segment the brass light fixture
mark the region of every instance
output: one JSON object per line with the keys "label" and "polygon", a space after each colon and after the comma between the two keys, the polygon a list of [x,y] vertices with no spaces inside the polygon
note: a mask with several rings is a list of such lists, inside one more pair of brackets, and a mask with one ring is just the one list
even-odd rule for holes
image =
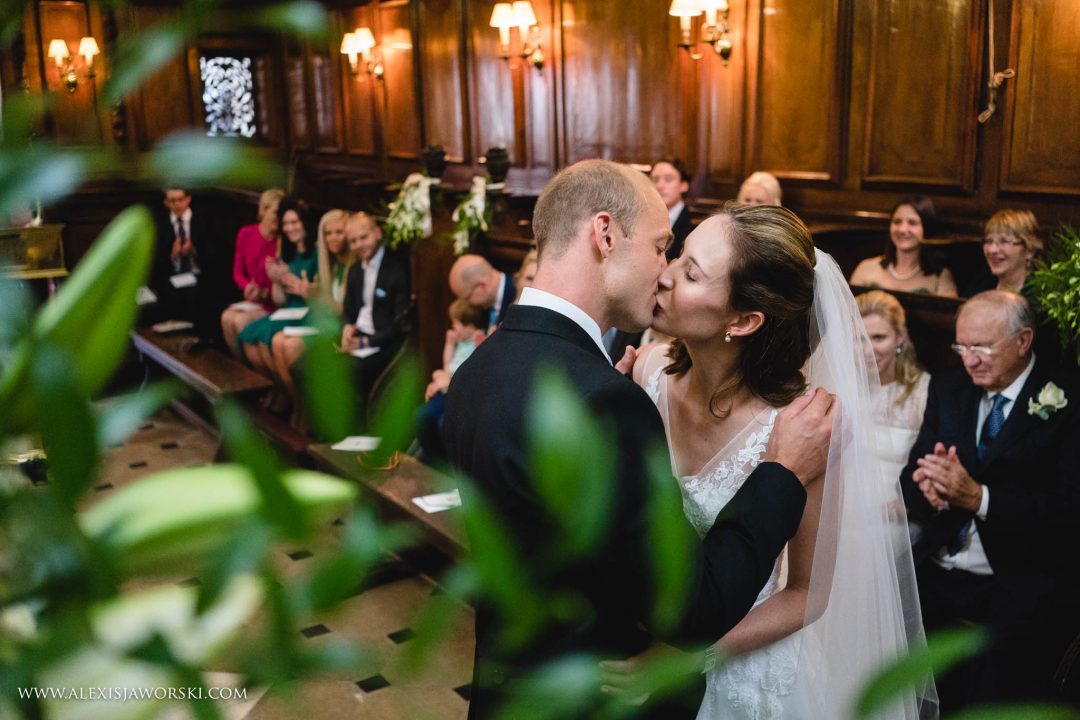
{"label": "brass light fixture", "polygon": [[542,69],[544,61],[540,40],[540,32],[535,13],[529,0],[518,0],[512,3],[506,2],[495,3],[489,25],[498,29],[500,38],[499,49],[499,58],[509,61],[511,54],[511,28],[517,28],[521,45],[519,56],[534,66],[538,71]]}
{"label": "brass light fixture", "polygon": [[384,69],[381,59],[377,57],[375,40],[372,31],[366,27],[359,27],[355,31],[344,34],[340,47],[340,52],[348,57],[351,73],[358,76],[362,67],[365,72],[379,79],[383,79]]}
{"label": "brass light fixture", "polygon": [[704,14],[701,40],[710,45],[726,67],[731,57],[733,47],[729,37],[729,27],[728,22],[729,8],[727,0],[672,0],[669,10],[670,15],[679,18],[681,34],[677,47],[687,51],[690,57],[695,60],[701,59],[702,55],[694,51],[695,44],[693,40],[692,29],[693,18]]}
{"label": "brass light fixture", "polygon": [[[69,93],[74,93],[77,87],[79,78],[74,62],[66,41],[55,37],[50,41],[47,55],[56,62],[58,72]],[[95,77],[93,69],[94,57],[101,53],[96,40],[91,36],[85,36],[80,39],[77,55],[84,56],[86,71],[84,77],[89,78]]]}

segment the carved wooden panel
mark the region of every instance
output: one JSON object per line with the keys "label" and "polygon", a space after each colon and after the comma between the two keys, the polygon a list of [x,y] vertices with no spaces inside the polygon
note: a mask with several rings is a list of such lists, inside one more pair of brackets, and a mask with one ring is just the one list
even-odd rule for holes
{"label": "carved wooden panel", "polygon": [[[378,81],[362,67],[357,74],[352,74],[346,57],[339,54],[344,100],[344,123],[346,148],[351,154],[372,155],[377,154],[376,141],[375,87]],[[344,13],[345,28],[351,31],[361,27],[373,28],[374,16],[369,5],[351,9]]]}
{"label": "carved wooden panel", "polygon": [[309,96],[304,56],[298,44],[294,42],[287,42],[284,55],[286,108],[288,115],[290,141],[293,146],[300,149],[308,149],[312,147],[311,131],[309,121]]}
{"label": "carved wooden panel", "polygon": [[[506,147],[514,163],[520,163],[525,149],[516,147],[513,72],[508,62],[498,58],[498,32],[489,26],[493,3],[487,0],[467,0],[472,72],[471,79],[473,147],[477,158],[494,146]],[[513,63],[518,66],[520,62],[514,58]]]}
{"label": "carved wooden panel", "polygon": [[[697,91],[690,96],[692,106],[687,111],[689,116],[696,120],[698,143],[696,167],[691,171],[706,175],[711,183],[733,183],[741,181],[743,175],[742,162],[745,114],[744,109],[745,75],[747,71],[747,55],[753,51],[747,30],[748,14],[745,2],[729,2],[729,37],[733,46],[733,52],[727,67],[709,46],[703,45],[698,50],[704,57],[697,61],[692,60],[686,52],[679,51],[680,74],[688,75],[697,71]],[[669,19],[669,31],[676,26],[674,19]],[[669,33],[669,41],[674,44],[675,40]]]}
{"label": "carved wooden panel", "polygon": [[383,82],[385,115],[383,124],[385,151],[391,157],[411,159],[419,156],[421,135],[419,107],[417,102],[413,36],[408,1],[403,1],[379,5],[379,43],[385,71]]}
{"label": "carved wooden panel", "polygon": [[[54,125],[55,138],[62,144],[79,145],[95,145],[103,142],[102,130],[96,111],[96,94],[95,79],[86,77],[87,73],[85,58],[77,54],[80,38],[90,34],[86,4],[70,2],[57,2],[45,0],[39,4],[40,18],[40,40],[46,89],[55,93],[55,102],[51,114]],[[65,40],[76,73],[77,83],[74,93],[69,93],[64,79],[55,61],[47,56],[50,43],[53,38]]]}
{"label": "carved wooden panel", "polygon": [[682,131],[679,51],[675,47],[678,31],[677,21],[668,15],[669,0],[643,0],[634,3],[594,2],[587,0],[563,0],[563,72],[565,128],[565,159],[567,163],[590,157],[645,163],[676,150]]}
{"label": "carved wooden panel", "polygon": [[842,0],[763,0],[761,9],[756,74],[756,109],[752,159],[746,171],[767,170],[781,178],[833,181],[838,177],[843,144],[843,120],[845,103],[844,70],[847,66],[844,10],[847,3]]}
{"label": "carved wooden panel", "polygon": [[327,151],[335,151],[341,148],[340,120],[339,107],[336,97],[337,80],[335,76],[339,66],[336,59],[329,48],[319,45],[311,48],[309,56],[309,66],[310,74],[309,81],[311,109],[315,143],[318,150]]}
{"label": "carved wooden panel", "polygon": [[1014,0],[1010,64],[1016,71],[1016,77],[1006,82],[1008,102],[1006,108],[1005,148],[1002,169],[1001,190],[1080,195],[1080,141],[1077,134],[1080,127],[1080,12],[1080,4],[1073,0]]}
{"label": "carved wooden panel", "polygon": [[425,136],[423,140],[424,145],[435,144],[444,146],[450,160],[459,162],[471,158],[465,112],[464,79],[461,46],[461,0],[420,0],[421,23],[419,55]]}
{"label": "carved wooden panel", "polygon": [[872,37],[869,74],[863,181],[903,183],[970,189],[973,181],[977,130],[977,87],[981,48],[980,13],[982,3],[977,0],[874,0],[872,11]]}
{"label": "carved wooden panel", "polygon": [[[174,130],[194,125],[197,120],[192,99],[193,91],[184,54],[179,54],[145,82],[134,98],[132,108],[140,146],[144,148],[149,147]],[[160,23],[176,22],[176,8],[161,6],[139,5],[131,7],[135,31],[142,32]]]}

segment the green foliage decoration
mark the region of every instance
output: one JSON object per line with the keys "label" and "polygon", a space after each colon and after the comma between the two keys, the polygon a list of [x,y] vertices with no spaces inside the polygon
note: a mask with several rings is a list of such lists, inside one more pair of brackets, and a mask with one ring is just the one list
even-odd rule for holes
{"label": "green foliage decoration", "polygon": [[1050,242],[1047,262],[1033,271],[1027,281],[1030,294],[1046,316],[1056,324],[1062,348],[1076,351],[1076,361],[1080,365],[1080,345],[1076,342],[1080,334],[1080,232],[1068,225],[1062,225]]}

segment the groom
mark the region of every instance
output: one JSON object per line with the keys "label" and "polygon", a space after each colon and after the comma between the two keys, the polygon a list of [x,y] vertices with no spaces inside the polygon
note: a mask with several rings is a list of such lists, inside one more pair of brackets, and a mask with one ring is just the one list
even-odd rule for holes
{"label": "groom", "polygon": [[[506,620],[494,607],[480,603],[476,611],[476,658],[469,717],[489,718],[512,693],[517,680],[547,661],[573,653],[596,653],[608,657],[634,655],[651,642],[639,623],[649,618],[655,589],[649,541],[647,449],[666,443],[659,413],[644,391],[614,369],[602,346],[602,333],[612,326],[635,332],[651,324],[656,288],[671,237],[666,207],[646,177],[628,167],[601,160],[586,160],[564,169],[549,183],[536,204],[532,222],[541,260],[534,287],[527,289],[497,330],[458,370],[448,390],[444,431],[449,460],[470,478],[503,525],[527,576],[554,595],[565,590],[584,597],[589,607],[548,627],[525,648],[509,648],[500,641]],[[778,417],[765,459],[723,511],[702,543],[690,542],[686,566],[692,575],[678,633],[671,640],[705,644],[717,640],[749,611],[782,548],[798,527],[806,497],[803,485],[823,473],[833,418],[831,395],[818,391],[797,400]],[[558,544],[558,535],[532,483],[527,448],[526,410],[538,368],[559,368],[591,411],[614,428],[615,488],[608,528],[590,555],[554,569],[536,559]],[[476,553],[485,551],[470,534]]]}

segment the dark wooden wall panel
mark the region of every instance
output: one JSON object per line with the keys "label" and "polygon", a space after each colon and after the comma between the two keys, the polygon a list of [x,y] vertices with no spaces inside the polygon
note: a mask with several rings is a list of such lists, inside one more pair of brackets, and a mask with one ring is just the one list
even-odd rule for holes
{"label": "dark wooden wall panel", "polygon": [[[82,3],[43,0],[39,5],[42,66],[45,71],[45,87],[56,95],[51,114],[56,135],[62,143],[79,146],[99,145],[103,142],[102,130],[96,111],[96,89],[94,79],[86,77],[85,59],[77,54],[80,39],[90,33],[86,5]],[[62,39],[66,42],[78,79],[75,93],[69,93],[55,61],[47,56],[50,42],[53,38]]]}
{"label": "dark wooden wall panel", "polygon": [[311,48],[309,56],[309,82],[311,102],[311,111],[316,149],[325,152],[338,152],[342,148],[340,109],[337,90],[340,86],[336,74],[340,68],[336,58],[326,47],[319,46]]}
{"label": "dark wooden wall panel", "polygon": [[[747,15],[745,3],[731,1],[729,19],[730,37],[734,50],[728,65],[724,66],[720,58],[707,45],[699,49],[705,55],[700,61],[694,61],[683,51],[678,51],[677,60],[680,76],[696,78],[697,89],[691,96],[701,98],[697,108],[688,110],[691,117],[696,119],[699,142],[696,164],[691,170],[706,177],[709,183],[732,183],[741,180],[743,173],[743,142],[745,115],[743,108],[743,95],[745,88],[747,45]],[[668,43],[673,53],[678,39],[678,25],[674,18],[667,18]],[[686,158],[695,156],[691,147],[678,151]]]}
{"label": "dark wooden wall panel", "polygon": [[645,0],[635,3],[591,2],[587,0],[564,0],[563,42],[564,46],[563,82],[565,90],[566,162],[592,157],[635,162],[648,162],[677,148],[682,130],[679,65],[669,27],[676,22],[667,15],[668,0]]}
{"label": "dark wooden wall panel", "polygon": [[380,34],[377,38],[382,50],[382,56],[385,69],[383,88],[385,95],[385,112],[383,126],[386,151],[390,157],[412,159],[419,157],[421,131],[415,79],[414,50],[409,4],[404,0],[379,6],[379,26]]}
{"label": "dark wooden wall panel", "polygon": [[1012,62],[1018,76],[1006,83],[1010,96],[1002,184],[1002,189],[1041,193],[1080,194],[1080,28],[1080,3],[1075,0],[1016,0],[1012,34]]}
{"label": "dark wooden wall panel", "polygon": [[285,70],[285,92],[290,142],[293,147],[303,150],[312,149],[312,135],[309,120],[309,111],[311,106],[306,67],[305,57],[302,49],[298,43],[287,43],[284,60]]}
{"label": "dark wooden wall panel", "polygon": [[[357,75],[351,74],[347,58],[339,55],[343,76],[344,99],[345,139],[347,149],[350,153],[371,156],[377,153],[376,141],[375,88],[376,83],[381,82],[361,69]],[[351,9],[345,13],[345,28],[350,31],[360,27],[374,28],[374,16],[368,6]]]}
{"label": "dark wooden wall panel", "polygon": [[[185,57],[181,54],[163,66],[157,73],[150,77],[133,98],[130,104],[138,137],[138,144],[143,149],[147,149],[173,131],[192,126],[202,119],[195,116],[190,98],[193,91],[185,64]],[[144,31],[160,23],[175,22],[177,13],[175,8],[153,5],[138,5],[132,7],[133,23],[137,31]]]}
{"label": "dark wooden wall panel", "polygon": [[847,47],[840,36],[843,28],[840,0],[764,0],[761,14],[760,59],[757,66],[757,123],[754,141],[755,159],[750,170],[766,169],[781,178],[833,181],[839,172],[844,94],[839,75],[847,63],[842,51]]}
{"label": "dark wooden wall panel", "polygon": [[514,88],[512,64],[519,64],[519,60],[513,59],[509,63],[498,57],[498,32],[488,25],[494,3],[484,0],[467,0],[467,8],[469,27],[472,92],[471,116],[473,120],[472,136],[475,153],[478,157],[492,147],[501,146],[507,149],[512,160],[520,164],[524,162],[525,148],[516,146],[514,106]]}
{"label": "dark wooden wall panel", "polygon": [[981,42],[979,28],[981,3],[976,0],[874,0],[867,122],[867,138],[863,177],[866,182],[910,183],[971,190],[977,122],[976,95]]}
{"label": "dark wooden wall panel", "polygon": [[464,79],[461,42],[462,27],[459,0],[421,0],[419,6],[422,22],[419,56],[422,84],[421,96],[424,114],[425,145],[437,144],[444,147],[450,160],[460,162],[471,159],[465,111]]}

